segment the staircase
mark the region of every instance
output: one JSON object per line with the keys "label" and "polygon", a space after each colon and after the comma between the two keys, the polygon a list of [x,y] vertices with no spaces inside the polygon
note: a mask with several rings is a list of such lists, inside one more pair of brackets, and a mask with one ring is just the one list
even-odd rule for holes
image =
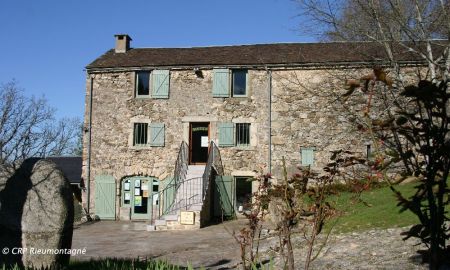
{"label": "staircase", "polygon": [[[156,216],[152,218],[151,225],[147,225],[147,230],[193,229],[200,228],[202,220],[201,213],[210,207],[209,202],[204,204],[205,199],[209,193],[208,188],[212,170],[218,175],[223,175],[223,170],[219,151],[216,145],[212,141],[208,155],[208,161],[206,165],[188,165],[188,158],[187,153],[188,145],[184,142],[182,142],[176,164],[174,173],[174,177],[157,195],[160,201],[159,210],[155,211]],[[187,223],[181,223],[181,211],[193,212],[194,216],[194,224],[189,224],[191,219],[187,218]]]}
{"label": "staircase", "polygon": [[186,180],[181,183],[177,190],[176,197],[175,209],[179,209],[187,211],[200,211],[202,207],[202,189],[203,179],[202,177],[204,173],[205,167],[204,165],[189,165],[186,175]]}
{"label": "staircase", "polygon": [[[181,211],[191,211],[196,213],[197,217],[195,223],[199,222],[199,217],[203,204],[203,199],[202,195],[203,189],[203,176],[205,168],[205,165],[189,165],[186,174],[186,179],[179,184],[175,197],[175,201],[172,207],[173,210],[164,215],[159,219],[155,220],[152,230],[183,229],[187,229],[188,225],[181,225],[179,220]],[[194,224],[193,228],[199,227]]]}

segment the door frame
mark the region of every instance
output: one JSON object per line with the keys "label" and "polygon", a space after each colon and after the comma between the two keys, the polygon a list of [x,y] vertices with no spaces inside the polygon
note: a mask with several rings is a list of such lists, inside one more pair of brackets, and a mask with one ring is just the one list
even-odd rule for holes
{"label": "door frame", "polygon": [[[192,138],[192,125],[195,124],[207,124],[208,126],[208,141],[209,143],[211,139],[210,137],[211,127],[211,122],[208,122],[201,121],[197,122],[189,122],[189,160],[188,164],[193,165],[204,165],[208,162],[192,162],[192,154],[193,150]],[[209,154],[209,150],[210,146],[208,142],[208,149],[207,151]]]}
{"label": "door frame", "polygon": [[[153,192],[154,181],[157,181],[159,187],[159,182],[157,178],[151,177],[141,177],[136,176],[132,177],[128,177],[124,178],[121,182],[121,205],[130,207],[130,220],[148,220],[152,217],[153,211],[155,206],[153,204],[154,196],[155,192]],[[147,210],[146,214],[137,213],[136,215],[134,212],[134,193],[136,180],[141,180],[140,186],[142,186],[142,180],[147,180],[148,185]],[[130,182],[130,191],[126,191],[131,193],[131,199],[129,205],[125,205],[123,196],[125,192],[124,189],[124,184],[128,179]],[[158,203],[160,203],[159,198],[158,199]]]}

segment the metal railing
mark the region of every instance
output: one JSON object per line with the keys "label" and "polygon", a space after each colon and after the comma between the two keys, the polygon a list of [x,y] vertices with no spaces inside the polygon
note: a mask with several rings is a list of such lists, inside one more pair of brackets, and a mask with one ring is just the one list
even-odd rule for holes
{"label": "metal railing", "polygon": [[174,170],[174,177],[170,180],[165,181],[169,181],[162,190],[152,194],[152,201],[158,201],[158,205],[153,209],[151,217],[151,221],[152,223],[157,219],[166,214],[170,213],[177,203],[176,199],[178,190],[180,186],[185,180],[187,172],[188,166],[188,154],[189,148],[187,143],[183,141],[180,146],[177,157]]}
{"label": "metal railing", "polygon": [[183,141],[180,146],[180,147],[175,165],[174,174],[175,183],[177,186],[181,182],[185,180],[188,167],[189,158],[188,153],[189,155],[189,147],[187,143]]}
{"label": "metal railing", "polygon": [[211,175],[214,168],[214,173],[217,175],[223,175],[223,168],[219,149],[216,144],[212,141],[211,140],[208,155],[208,159],[203,176],[203,180],[202,199],[204,200],[208,190],[210,181],[211,181]]}
{"label": "metal railing", "polygon": [[184,142],[181,144],[176,163],[174,173],[174,178],[167,183],[163,189],[152,195],[152,201],[158,200],[158,207],[153,211],[151,219],[152,223],[156,219],[160,219],[163,215],[174,214],[180,209],[190,210],[192,206],[199,205],[205,200],[213,172],[216,175],[223,175],[223,168],[219,150],[215,143],[211,141],[208,156],[208,160],[202,177],[199,177],[188,179],[186,177],[188,166],[188,145]]}

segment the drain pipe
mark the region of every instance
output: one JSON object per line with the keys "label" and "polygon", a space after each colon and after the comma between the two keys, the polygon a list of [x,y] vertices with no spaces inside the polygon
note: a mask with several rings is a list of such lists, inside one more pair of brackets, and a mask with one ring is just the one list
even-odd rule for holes
{"label": "drain pipe", "polygon": [[90,213],[90,189],[91,167],[91,140],[92,118],[92,114],[93,92],[93,82],[94,80],[91,74],[90,79],[89,99],[88,108],[88,130],[87,151],[87,171],[86,175],[87,179],[87,191],[86,189],[87,195],[87,214],[89,217]]}
{"label": "drain pipe", "polygon": [[269,69],[267,70],[268,74],[268,82],[269,102],[269,113],[268,124],[269,136],[268,157],[268,161],[269,173],[272,173],[272,148],[271,150],[272,144],[272,118],[271,114],[272,112],[272,70]]}

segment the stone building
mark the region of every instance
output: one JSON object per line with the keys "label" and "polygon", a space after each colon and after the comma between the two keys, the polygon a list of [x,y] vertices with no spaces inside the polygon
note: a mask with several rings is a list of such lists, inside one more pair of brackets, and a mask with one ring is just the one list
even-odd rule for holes
{"label": "stone building", "polygon": [[309,165],[317,169],[326,163],[331,150],[349,148],[362,152],[366,151],[365,141],[352,134],[352,126],[347,124],[338,107],[333,105],[333,97],[329,89],[333,83],[327,80],[341,70],[355,70],[367,67],[384,56],[369,43],[305,43],[179,48],[130,48],[131,38],[127,35],[116,35],[116,46],[87,66],[85,129],[83,160],[83,178],[87,187],[84,196],[85,208],[104,219],[148,220],[149,228],[185,228],[202,226],[215,217],[231,215],[245,209],[250,194],[255,188],[246,178],[271,171],[275,176],[279,175],[283,156],[290,171],[301,165]]}

